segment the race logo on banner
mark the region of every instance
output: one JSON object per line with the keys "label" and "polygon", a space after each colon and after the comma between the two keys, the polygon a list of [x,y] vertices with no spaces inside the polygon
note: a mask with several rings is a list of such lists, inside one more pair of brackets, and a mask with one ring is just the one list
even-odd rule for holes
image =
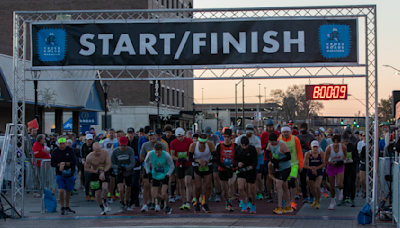
{"label": "race logo on banner", "polygon": [[66,55],[67,34],[64,29],[56,28],[45,28],[37,31],[37,39],[38,51],[39,59],[44,62],[59,62],[64,60]]}
{"label": "race logo on banner", "polygon": [[349,55],[351,47],[351,31],[350,26],[346,25],[332,24],[326,24],[321,26],[320,26],[319,30],[320,46],[323,57],[327,59],[345,58]]}

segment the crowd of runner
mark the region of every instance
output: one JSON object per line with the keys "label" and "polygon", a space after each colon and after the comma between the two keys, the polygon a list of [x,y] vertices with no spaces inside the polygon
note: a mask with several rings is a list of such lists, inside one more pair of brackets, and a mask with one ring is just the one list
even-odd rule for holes
{"label": "crowd of runner", "polygon": [[338,199],[338,206],[350,205],[355,208],[354,196],[360,194],[365,198],[366,177],[365,160],[365,133],[352,131],[348,127],[343,133],[338,129],[327,129],[309,130],[306,123],[302,123],[298,131],[291,120],[287,125],[276,127],[270,118],[266,124],[266,129],[249,124],[244,128],[234,126],[228,127],[220,127],[213,133],[210,127],[194,132],[166,125],[163,129],[152,130],[148,125],[136,132],[134,128],[128,128],[126,133],[122,130],[115,131],[112,127],[104,134],[96,134],[93,129],[77,137],[73,134],[60,136],[56,134],[49,136],[32,134],[34,143],[32,150],[36,158],[51,158],[51,165],[55,168],[62,214],[75,213],[69,206],[70,193],[76,191],[75,186],[76,180],[80,179],[88,201],[97,201],[103,215],[112,210],[110,204],[120,203],[118,212],[133,211],[133,207],[139,207],[143,213],[152,210],[159,211],[164,210],[166,214],[172,214],[171,203],[182,202],[181,210],[193,210],[198,214],[201,210],[211,214],[210,201],[219,202],[223,199],[226,211],[234,211],[235,205],[242,212],[256,213],[256,204],[277,202],[277,206],[272,212],[276,214],[290,213],[298,209],[296,201],[302,196],[304,203],[311,203],[311,207],[320,209],[320,197],[332,198],[328,209],[333,210],[336,205],[336,194]]}

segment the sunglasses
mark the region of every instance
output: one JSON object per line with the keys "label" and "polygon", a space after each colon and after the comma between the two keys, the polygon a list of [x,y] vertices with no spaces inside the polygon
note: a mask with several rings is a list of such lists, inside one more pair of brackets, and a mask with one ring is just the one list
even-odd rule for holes
{"label": "sunglasses", "polygon": [[149,136],[157,134],[154,132],[149,132],[148,134]]}
{"label": "sunglasses", "polygon": [[315,135],[316,137],[321,135],[318,134]]}

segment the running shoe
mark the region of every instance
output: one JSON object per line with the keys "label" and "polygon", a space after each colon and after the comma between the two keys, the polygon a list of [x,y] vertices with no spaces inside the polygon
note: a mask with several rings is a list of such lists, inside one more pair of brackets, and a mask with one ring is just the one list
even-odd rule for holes
{"label": "running shoe", "polygon": [[69,213],[74,213],[76,212],[72,210],[68,207],[65,207],[65,211]]}
{"label": "running shoe", "polygon": [[141,212],[148,212],[149,209],[148,208],[147,204],[144,204],[141,210]]}
{"label": "running shoe", "polygon": [[247,209],[251,209],[252,204],[253,203],[249,202],[247,204]]}
{"label": "running shoe", "polygon": [[241,209],[242,207],[241,212],[247,212],[247,204],[245,203],[243,203]]}
{"label": "running shoe", "polygon": [[351,200],[351,207],[355,207],[355,201],[353,200]]}
{"label": "running shoe", "polygon": [[329,198],[329,195],[325,192],[324,191],[323,195],[325,198]]}
{"label": "running shoe", "polygon": [[94,195],[93,197],[92,195],[90,198],[91,201],[94,201],[95,199]]}
{"label": "running shoe", "polygon": [[106,212],[104,207],[102,210],[101,208],[101,215],[106,215]]}
{"label": "running shoe", "polygon": [[273,212],[275,214],[283,214],[283,211],[281,207],[278,207],[274,209]]}
{"label": "running shoe", "polygon": [[240,200],[239,207],[242,208],[244,204],[243,200]]}
{"label": "running shoe", "polygon": [[296,194],[295,197],[295,199],[300,199],[300,196]]}
{"label": "running shoe", "polygon": [[273,201],[273,197],[271,196],[270,198],[269,196],[268,203],[272,203]]}
{"label": "running shoe", "polygon": [[227,207],[228,205],[228,211],[232,211],[233,213],[234,209],[231,202],[229,200]]}
{"label": "running shoe", "polygon": [[90,196],[88,195],[86,195],[86,201],[89,201],[90,200]]}
{"label": "running shoe", "polygon": [[216,194],[215,202],[220,202],[221,201],[220,196],[219,194]]}
{"label": "running shoe", "polygon": [[215,199],[213,195],[210,195],[209,199],[207,200],[210,202],[215,202]]}
{"label": "running shoe", "polygon": [[165,208],[165,214],[171,214],[172,212],[172,208],[168,206]]}
{"label": "running shoe", "polygon": [[311,207],[315,207],[317,203],[316,202],[315,200],[311,205]]}
{"label": "running shoe", "polygon": [[178,194],[175,198],[175,201],[182,200],[181,196],[179,195]]}
{"label": "running shoe", "polygon": [[309,198],[309,203],[313,203],[315,200],[315,198],[311,196]]}
{"label": "running shoe", "polygon": [[200,213],[200,204],[197,204],[195,207],[195,213]]}
{"label": "running shoe", "polygon": [[350,199],[348,198],[346,198],[345,201],[346,203],[350,203]]}
{"label": "running shoe", "polygon": [[203,194],[203,197],[201,199],[201,204],[204,205],[205,203],[205,196]]}
{"label": "running shoe", "polygon": [[192,205],[195,206],[196,206],[197,202],[197,200],[198,199],[194,198],[192,200]]}
{"label": "running shoe", "polygon": [[259,193],[259,200],[263,200],[264,198],[263,194],[261,193]]}
{"label": "running shoe", "polygon": [[308,203],[309,201],[309,199],[308,198],[304,198],[303,201],[303,203]]}
{"label": "running shoe", "polygon": [[174,203],[175,201],[175,199],[174,198],[170,196],[169,201],[170,203]]}
{"label": "running shoe", "polygon": [[345,201],[346,200],[340,200],[340,201],[337,206],[342,206],[346,204]]}
{"label": "running shoe", "polygon": [[126,208],[127,211],[133,211],[134,205],[128,205]]}
{"label": "running shoe", "polygon": [[109,198],[108,201],[108,203],[112,204],[114,200],[112,199],[114,198]]}
{"label": "running shoe", "polygon": [[121,206],[118,212],[119,213],[124,213],[125,211],[125,207],[123,206]]}
{"label": "running shoe", "polygon": [[328,209],[330,210],[334,210],[334,208],[336,204],[336,203],[335,199],[332,199],[330,205]]}
{"label": "running shoe", "polygon": [[317,203],[315,207],[316,209],[320,209],[320,203]]}
{"label": "running shoe", "polygon": [[111,207],[107,206],[109,205],[104,204],[104,211],[106,212],[110,212],[111,211]]}
{"label": "running shoe", "polygon": [[226,202],[225,210],[229,211],[228,202]]}
{"label": "running shoe", "polygon": [[178,208],[181,210],[185,210],[185,203],[183,203],[181,207]]}
{"label": "running shoe", "polygon": [[288,207],[283,208],[283,213],[290,213],[294,211],[293,208],[288,206]]}
{"label": "running shoe", "polygon": [[256,193],[256,198],[255,196],[256,200],[259,200],[259,193]]}
{"label": "running shoe", "polygon": [[207,204],[204,204],[202,208],[205,212],[206,213],[211,213],[211,211],[208,206]]}
{"label": "running shoe", "polygon": [[251,205],[250,212],[250,213],[254,213],[255,215],[256,211],[256,206],[255,205]]}
{"label": "running shoe", "polygon": [[188,202],[186,202],[184,206],[184,209],[190,210],[190,203]]}
{"label": "running shoe", "polygon": [[297,203],[293,202],[291,202],[291,206],[295,211],[297,208]]}
{"label": "running shoe", "polygon": [[149,208],[149,210],[155,210],[155,204],[154,203],[150,203]]}
{"label": "running shoe", "polygon": [[161,209],[159,205],[157,205],[159,204],[155,205],[155,212],[159,212]]}
{"label": "running shoe", "polygon": [[65,208],[63,206],[61,209],[61,215],[65,215],[66,213]]}

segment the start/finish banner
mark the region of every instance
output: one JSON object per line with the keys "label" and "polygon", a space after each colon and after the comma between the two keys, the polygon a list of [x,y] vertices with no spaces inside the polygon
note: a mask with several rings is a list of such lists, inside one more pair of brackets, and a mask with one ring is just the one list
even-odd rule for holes
{"label": "start/finish banner", "polygon": [[32,67],[45,67],[84,68],[95,65],[97,69],[109,67],[154,68],[154,67],[189,66],[194,69],[209,66],[220,66],[251,65],[292,64],[310,66],[314,64],[337,65],[349,64],[354,65],[358,64],[357,19],[272,19],[224,20],[182,20],[182,22],[164,20],[164,21],[130,22],[90,23],[85,21],[70,23],[57,23],[51,22],[33,23],[31,29]]}

